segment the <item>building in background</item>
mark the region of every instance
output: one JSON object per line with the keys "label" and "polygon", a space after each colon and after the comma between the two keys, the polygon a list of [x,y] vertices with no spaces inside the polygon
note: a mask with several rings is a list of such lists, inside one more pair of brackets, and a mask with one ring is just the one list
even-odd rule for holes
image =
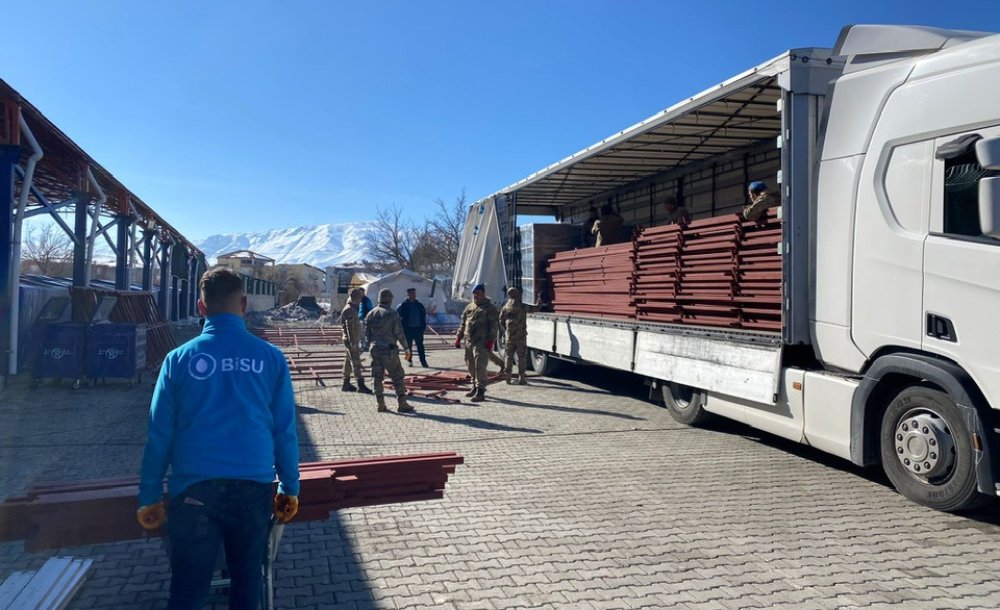
{"label": "building in background", "polygon": [[238,250],[217,256],[217,265],[227,267],[238,273],[257,278],[263,277],[264,269],[275,264],[275,259],[267,257],[261,254],[248,250]]}

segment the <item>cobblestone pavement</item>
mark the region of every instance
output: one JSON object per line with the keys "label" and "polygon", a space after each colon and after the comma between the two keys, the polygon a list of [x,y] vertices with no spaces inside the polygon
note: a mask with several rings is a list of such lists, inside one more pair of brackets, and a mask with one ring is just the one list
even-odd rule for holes
{"label": "cobblestone pavement", "polygon": [[[297,384],[303,460],[455,450],[467,458],[449,482],[444,501],[344,510],[325,522],[289,525],[276,566],[278,608],[674,608],[703,610],[741,608],[1000,608],[1000,521],[994,507],[973,516],[952,516],[916,506],[899,497],[878,474],[731,423],[695,430],[674,423],[663,409],[643,399],[647,390],[633,377],[593,368],[574,367],[560,378],[531,378],[530,386],[491,385],[484,404],[452,404],[416,398],[417,415],[376,414],[373,397]],[[10,388],[0,398],[0,496],[11,496],[36,481],[126,476],[138,473],[150,388]],[[71,608],[163,608],[170,574],[160,541],[152,540],[59,550],[43,554],[26,553],[20,543],[0,543],[0,579],[15,570],[36,567],[52,555],[95,557],[94,569]],[[433,366],[461,368],[460,351],[430,351]]]}

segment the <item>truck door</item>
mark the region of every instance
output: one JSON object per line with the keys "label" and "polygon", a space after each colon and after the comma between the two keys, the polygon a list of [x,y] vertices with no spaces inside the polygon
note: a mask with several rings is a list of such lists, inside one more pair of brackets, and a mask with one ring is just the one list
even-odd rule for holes
{"label": "truck door", "polygon": [[1000,125],[936,139],[931,198],[930,234],[925,242],[923,306],[924,320],[923,349],[953,359],[972,376],[995,408],[1000,408],[1000,361],[996,351],[1000,341],[1000,240],[982,234],[979,213],[979,182],[984,178],[997,176],[1000,172],[983,168],[976,158],[975,143],[979,138],[994,138],[1000,136]]}

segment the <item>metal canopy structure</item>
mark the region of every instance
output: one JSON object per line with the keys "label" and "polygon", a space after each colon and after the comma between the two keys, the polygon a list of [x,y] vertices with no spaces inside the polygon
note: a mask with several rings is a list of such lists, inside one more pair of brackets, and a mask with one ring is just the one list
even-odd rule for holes
{"label": "metal canopy structure", "polygon": [[829,61],[830,50],[806,48],[792,50],[668,108],[655,115],[527,177],[490,196],[505,198],[515,203],[517,214],[552,214],[560,207],[605,196],[620,188],[705,159],[716,159],[728,152],[744,149],[761,142],[778,138],[781,133],[781,113],[779,105],[783,93],[777,78],[796,62]]}
{"label": "metal canopy structure", "polygon": [[[32,196],[28,199],[29,215],[34,208],[43,208],[46,201],[51,207],[73,199],[76,193],[96,194],[88,181],[87,173],[88,167],[106,196],[102,214],[132,216],[142,227],[155,229],[176,243],[183,245],[191,255],[204,255],[199,249],[88,154],[6,82],[0,79],[0,101],[5,109],[0,119],[0,134],[4,143],[19,144],[17,112],[24,118],[44,153],[35,171]],[[32,151],[27,147],[22,145],[22,164]]]}
{"label": "metal canopy structure", "polygon": [[45,215],[65,232],[72,245],[72,285],[90,287],[96,242],[106,243],[115,254],[115,287],[119,290],[133,290],[133,274],[141,266],[141,290],[151,291],[158,276],[158,307],[165,320],[174,320],[194,315],[198,280],[206,268],[205,255],[189,240],[111,174],[5,81],[0,80],[0,321],[0,375],[17,372],[17,345],[20,334],[19,289],[22,233],[25,219]]}

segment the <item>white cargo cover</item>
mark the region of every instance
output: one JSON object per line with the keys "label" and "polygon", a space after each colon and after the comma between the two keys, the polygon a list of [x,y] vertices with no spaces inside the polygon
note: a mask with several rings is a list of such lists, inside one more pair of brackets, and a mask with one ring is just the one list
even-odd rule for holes
{"label": "white cargo cover", "polygon": [[472,206],[467,218],[455,267],[452,298],[461,301],[471,301],[473,287],[480,283],[484,284],[487,295],[496,303],[502,303],[505,299],[504,291],[507,277],[501,247],[499,225],[494,199],[490,197]]}

